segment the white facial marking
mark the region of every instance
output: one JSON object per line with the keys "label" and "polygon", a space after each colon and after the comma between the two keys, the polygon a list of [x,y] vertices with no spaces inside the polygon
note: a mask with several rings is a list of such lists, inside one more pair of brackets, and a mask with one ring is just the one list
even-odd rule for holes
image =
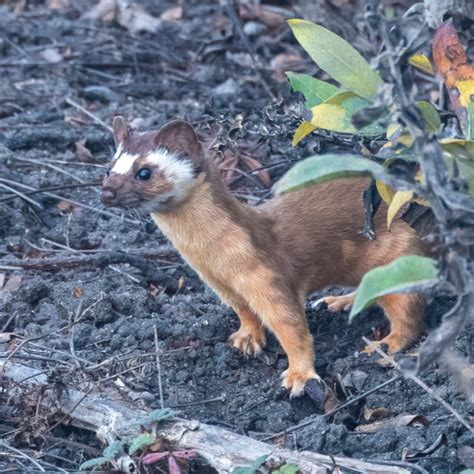
{"label": "white facial marking", "polygon": [[116,152],[113,158],[116,159],[120,156],[123,150],[123,146],[120,142],[117,148]]}
{"label": "white facial marking", "polygon": [[194,170],[192,164],[188,159],[180,158],[175,154],[163,148],[161,148],[147,156],[146,161],[155,166],[156,166],[173,185],[173,196],[179,199],[185,196],[189,187],[194,182]]}
{"label": "white facial marking", "polygon": [[114,166],[111,170],[112,173],[122,174],[126,174],[132,167],[134,162],[138,157],[138,155],[131,155],[127,153],[122,153],[122,144],[119,145],[113,159],[118,159]]}

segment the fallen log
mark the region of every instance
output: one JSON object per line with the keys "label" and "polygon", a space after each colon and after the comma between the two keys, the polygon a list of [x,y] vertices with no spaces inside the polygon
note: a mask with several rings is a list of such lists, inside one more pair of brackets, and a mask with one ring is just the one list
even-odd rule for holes
{"label": "fallen log", "polygon": [[[179,449],[193,449],[220,473],[228,473],[239,466],[250,465],[258,457],[268,454],[268,461],[275,465],[286,463],[297,464],[301,473],[322,474],[338,469],[370,474],[409,474],[409,470],[396,466],[384,465],[342,457],[334,457],[307,451],[292,451],[237,434],[223,428],[198,422],[178,419],[162,424],[163,428],[158,431],[159,435]],[[55,402],[55,407],[59,406],[64,416],[61,422],[80,428],[90,430],[96,433],[99,439],[105,443],[109,443],[116,439],[135,435],[139,433],[133,421],[146,415],[145,411],[122,399],[117,399],[117,392],[112,393],[106,389],[99,390],[92,386],[78,390],[71,388],[65,389]],[[5,359],[0,359],[0,384],[11,392],[26,390],[35,385],[43,388],[48,385],[47,375],[34,368],[9,361]],[[51,408],[51,398],[44,396],[40,399],[41,408]]]}

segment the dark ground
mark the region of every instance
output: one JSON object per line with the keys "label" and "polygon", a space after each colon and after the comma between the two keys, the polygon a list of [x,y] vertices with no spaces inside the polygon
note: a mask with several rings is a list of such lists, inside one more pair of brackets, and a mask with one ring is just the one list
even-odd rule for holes
{"label": "dark ground", "polygon": [[[287,69],[315,72],[282,20],[286,15],[316,19],[372,54],[370,47],[356,31],[361,10],[340,2],[342,9],[326,2],[283,4],[279,25],[269,28],[261,18],[243,20],[262,75],[252,70],[252,58],[226,14],[216,3],[184,2],[184,16],[176,22],[164,22],[155,34],[142,32],[133,37],[119,24],[79,19],[95,2],[7,2],[0,10],[0,183],[25,192],[16,182],[38,189],[70,186],[50,192],[92,207],[88,209],[42,193],[31,194],[32,203],[14,197],[3,187],[0,197],[0,264],[12,266],[22,258],[69,258],[76,251],[95,256],[114,250],[139,255],[166,242],[153,224],[115,211],[103,215],[97,188],[75,186],[100,180],[114,149],[110,132],[65,100],[70,98],[110,126],[114,114],[121,113],[140,129],[157,127],[175,116],[192,121],[203,136],[215,140],[213,150],[227,172],[233,192],[252,203],[269,195],[265,174],[250,173],[248,155],[260,161],[274,181],[296,160],[315,152],[345,148],[351,141],[313,135],[297,148],[291,148],[292,131],[296,128],[301,107],[298,97],[291,94],[281,72]],[[276,440],[289,447],[370,460],[398,460],[419,454],[416,463],[431,472],[458,472],[463,467],[473,467],[474,437],[435,400],[409,380],[399,380],[328,420],[323,418],[311,398],[290,401],[279,389],[279,375],[288,362],[273,338],[261,359],[246,359],[226,345],[226,339],[237,327],[237,319],[172,251],[155,263],[171,282],[166,289],[144,277],[142,260],[136,265],[85,265],[55,272],[6,270],[1,266],[0,331],[36,339],[17,352],[17,361],[41,367],[62,383],[70,386],[119,374],[124,387],[115,386],[125,399],[135,395],[149,407],[159,407],[153,327],[157,326],[165,406],[178,407],[185,416],[262,439],[314,416],[315,424]],[[368,311],[349,327],[346,315],[308,309],[307,313],[315,340],[317,370],[334,390],[339,401],[365,391],[391,378],[396,372],[357,352],[363,345],[361,336],[380,337],[387,326],[377,309]],[[93,434],[63,426],[49,429],[59,417],[36,411],[23,400],[8,400],[8,393],[1,393],[0,434],[10,445],[37,457],[39,461],[71,472],[102,448]],[[419,376],[472,423],[474,408],[459,394],[451,378],[434,366]],[[423,423],[381,429],[374,433],[359,433],[354,429],[365,422],[364,407],[389,409],[392,416],[402,414],[424,415]],[[0,448],[0,470],[32,472],[30,463]],[[173,2],[141,2],[149,13],[159,17]],[[435,325],[447,304],[433,303],[428,312],[428,320]],[[466,356],[473,329],[458,338],[458,351]],[[14,347],[12,341],[0,344],[3,355]],[[92,155],[77,150],[80,141]],[[50,8],[58,3],[66,6],[56,11]],[[115,387],[112,379],[103,384]]]}

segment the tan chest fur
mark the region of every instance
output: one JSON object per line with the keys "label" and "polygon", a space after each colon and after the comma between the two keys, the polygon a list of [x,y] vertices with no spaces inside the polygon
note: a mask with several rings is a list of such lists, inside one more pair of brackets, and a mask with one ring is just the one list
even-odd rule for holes
{"label": "tan chest fur", "polygon": [[189,201],[171,213],[151,213],[152,217],[160,229],[173,244],[191,267],[198,272],[201,278],[222,295],[230,288],[238,292],[239,283],[259,259],[251,242],[249,232],[233,221],[232,216],[225,212],[214,200],[210,191],[210,184],[206,182],[197,187]]}

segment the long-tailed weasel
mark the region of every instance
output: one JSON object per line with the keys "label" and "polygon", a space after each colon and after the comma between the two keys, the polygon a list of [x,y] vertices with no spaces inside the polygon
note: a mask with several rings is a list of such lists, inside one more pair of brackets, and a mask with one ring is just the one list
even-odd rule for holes
{"label": "long-tailed weasel", "polygon": [[[102,199],[106,205],[149,212],[158,226],[205,282],[215,290],[224,302],[233,308],[240,318],[241,328],[229,337],[234,345],[246,354],[255,355],[261,351],[266,341],[265,328],[273,331],[288,356],[289,364],[283,375],[283,386],[291,390],[292,397],[301,395],[307,380],[318,377],[314,369],[312,337],[308,329],[304,308],[305,296],[328,285],[356,286],[367,271],[403,255],[423,253],[420,240],[412,228],[403,221],[395,222],[390,233],[386,229],[384,208],[375,217],[378,233],[378,239],[372,242],[357,231],[365,218],[361,195],[369,182],[364,178],[353,178],[306,188],[276,197],[257,208],[244,205],[231,195],[214,164],[206,156],[193,128],[184,121],[171,121],[157,132],[133,133],[121,116],[112,121],[117,150],[103,184]],[[423,316],[425,301],[419,294],[394,294],[381,297],[378,302],[391,322],[391,333],[380,343],[386,343],[391,353],[402,350],[419,339],[424,329]],[[351,304],[352,295],[340,298],[325,298],[330,308],[336,310]]]}

